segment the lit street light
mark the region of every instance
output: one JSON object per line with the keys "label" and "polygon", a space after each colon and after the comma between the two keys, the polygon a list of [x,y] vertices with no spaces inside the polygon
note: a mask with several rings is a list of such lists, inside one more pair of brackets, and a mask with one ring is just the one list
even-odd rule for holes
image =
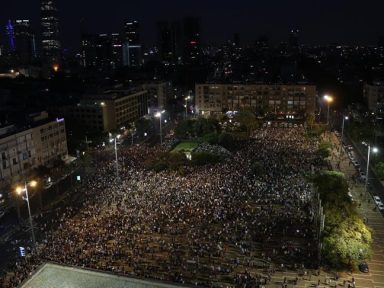
{"label": "lit street light", "polygon": [[370,143],[362,142],[362,144],[368,147],[367,164],[366,171],[365,188],[366,193],[367,191],[368,184],[369,168],[370,159],[371,149],[373,153],[377,153],[378,152],[378,148],[374,147],[371,148],[371,147]]}
{"label": "lit street light", "polygon": [[156,119],[157,118],[159,118],[160,126],[160,142],[162,145],[162,122],[161,117],[164,112],[165,114],[165,110],[162,111],[155,114]]}
{"label": "lit street light", "polygon": [[330,109],[330,103],[334,102],[333,101],[333,97],[328,95],[326,95],[325,94],[324,99],[327,103],[327,109],[328,107],[327,114],[327,125],[329,125]]}
{"label": "lit street light", "polygon": [[116,135],[114,138],[110,139],[110,143],[114,142],[115,157],[116,173],[116,179],[119,179],[119,169],[118,162],[117,145],[117,140],[122,136],[120,135]]}
{"label": "lit street light", "polygon": [[185,99],[185,109],[186,107],[185,112],[185,119],[187,119],[188,109],[188,100],[192,99],[191,98],[191,96],[187,96]]}
{"label": "lit street light", "polygon": [[349,117],[347,116],[343,116],[342,124],[341,139],[343,141],[344,130],[345,120],[349,120]]}
{"label": "lit street light", "polygon": [[22,199],[26,201],[28,209],[30,226],[32,235],[33,249],[36,247],[36,241],[35,237],[33,224],[30,206],[29,199],[28,189],[28,185],[32,187],[36,187],[37,186],[37,182],[33,180],[34,181],[28,182],[30,183],[25,182],[23,187],[20,186],[15,189],[18,195],[22,195],[23,192],[25,192],[25,196],[26,197],[22,196]]}

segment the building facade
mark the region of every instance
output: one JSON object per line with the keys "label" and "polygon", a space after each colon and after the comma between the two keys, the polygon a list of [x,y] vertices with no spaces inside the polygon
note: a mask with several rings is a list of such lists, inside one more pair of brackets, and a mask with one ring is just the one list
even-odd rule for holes
{"label": "building facade", "polygon": [[57,4],[55,0],[41,0],[40,13],[41,11],[41,30],[42,52],[43,67],[47,74],[48,73],[53,70],[57,70],[61,62],[61,45],[59,29],[59,21]]}
{"label": "building facade", "polygon": [[364,96],[367,100],[368,109],[373,112],[382,115],[384,114],[384,83],[382,82],[375,82],[373,83],[364,85]]}
{"label": "building facade", "polygon": [[30,173],[32,169],[42,166],[51,166],[56,160],[65,159],[68,155],[65,125],[64,119],[57,119],[52,121],[47,119],[42,119],[37,121],[27,128],[19,129],[12,125],[0,128],[0,184],[7,181],[18,180]]}
{"label": "building facade", "polygon": [[35,39],[35,35],[34,35],[30,25],[30,21],[26,19],[22,20],[15,20],[14,22],[15,50],[18,60],[17,62],[24,66],[31,64],[33,59],[37,58]]}
{"label": "building facade", "polygon": [[135,20],[125,21],[123,37],[123,65],[130,67],[136,67],[141,66],[142,56],[142,47],[140,41],[139,21]]}
{"label": "building facade", "polygon": [[208,115],[220,113],[228,111],[236,111],[244,109],[249,109],[262,116],[268,113],[270,113],[284,117],[289,114],[303,117],[306,114],[315,112],[316,91],[316,87],[312,85],[287,85],[273,84],[269,85],[265,84],[196,84],[196,97],[195,101],[197,113],[204,115]]}
{"label": "building facade", "polygon": [[135,121],[148,113],[148,92],[144,90],[138,90],[134,91],[130,90],[110,90],[105,92],[102,94],[85,96],[77,106],[68,108],[65,113],[70,119],[81,122],[85,126],[98,131],[109,132],[117,129],[127,124]]}
{"label": "building facade", "polygon": [[167,104],[171,96],[172,90],[172,86],[171,82],[148,82],[150,83],[145,83],[142,85],[143,89],[147,91],[148,93],[148,104],[151,110],[152,109],[154,108],[159,109],[163,109]]}

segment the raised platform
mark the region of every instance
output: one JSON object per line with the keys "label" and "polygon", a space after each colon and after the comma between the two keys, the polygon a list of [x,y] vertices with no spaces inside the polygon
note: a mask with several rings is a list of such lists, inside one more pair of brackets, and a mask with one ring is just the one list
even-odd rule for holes
{"label": "raised platform", "polygon": [[180,286],[160,282],[144,280],[114,275],[112,274],[99,272],[83,269],[48,263],[46,263],[39,268],[31,277],[20,286],[20,288],[70,288],[125,288],[130,287],[141,288],[164,287],[175,288]]}

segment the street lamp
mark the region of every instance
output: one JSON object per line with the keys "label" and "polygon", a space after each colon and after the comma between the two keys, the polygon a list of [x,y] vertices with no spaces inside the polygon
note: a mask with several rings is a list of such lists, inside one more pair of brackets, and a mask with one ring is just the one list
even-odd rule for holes
{"label": "street lamp", "polygon": [[117,140],[122,136],[120,135],[116,135],[114,138],[110,139],[110,143],[114,142],[115,157],[116,173],[116,179],[119,179],[119,169],[118,162],[117,145]]}
{"label": "street lamp", "polygon": [[191,96],[187,96],[185,99],[185,109],[186,107],[185,112],[185,118],[187,118],[188,110],[188,100],[192,99],[191,98]]}
{"label": "street lamp", "polygon": [[324,95],[323,99],[324,97],[324,99],[327,103],[327,109],[328,107],[327,114],[327,125],[329,125],[330,109],[330,103],[334,102],[333,101],[333,97],[328,95]]}
{"label": "street lamp", "polygon": [[36,239],[35,237],[33,224],[30,206],[29,199],[28,189],[28,185],[31,187],[35,187],[37,186],[37,182],[33,180],[28,183],[25,180],[24,187],[20,186],[18,188],[17,186],[15,190],[18,195],[22,195],[23,192],[25,192],[25,197],[23,196],[21,198],[27,202],[28,211],[29,215],[29,219],[31,230],[32,235],[33,249],[36,247]]}
{"label": "street lamp", "polygon": [[370,143],[362,142],[362,144],[368,147],[367,162],[366,172],[365,187],[365,191],[367,192],[368,183],[369,169],[370,157],[371,151],[371,149],[373,153],[377,153],[378,152],[378,148],[374,147],[371,148],[371,147]]}
{"label": "street lamp", "polygon": [[347,116],[343,116],[342,123],[341,139],[341,141],[343,141],[343,137],[344,131],[345,120],[349,120],[349,117]]}
{"label": "street lamp", "polygon": [[162,122],[161,117],[164,112],[165,114],[165,110],[164,110],[160,112],[158,112],[154,115],[156,116],[154,117],[159,118],[160,126],[160,142],[162,145]]}

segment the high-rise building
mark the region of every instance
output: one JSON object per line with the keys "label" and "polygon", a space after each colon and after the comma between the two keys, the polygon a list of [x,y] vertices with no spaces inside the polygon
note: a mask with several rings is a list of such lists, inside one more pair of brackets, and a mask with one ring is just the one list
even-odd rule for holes
{"label": "high-rise building", "polygon": [[136,19],[131,21],[126,21],[124,26],[123,39],[123,65],[131,67],[137,67],[141,65],[141,58],[142,48],[140,42],[139,23]]}
{"label": "high-rise building", "polygon": [[183,45],[184,50],[183,54],[184,62],[188,64],[201,62],[200,61],[202,57],[201,44],[201,31],[200,18],[196,17],[187,17],[183,19]]}
{"label": "high-rise building", "polygon": [[171,62],[176,63],[181,55],[180,51],[181,43],[181,29],[180,22],[177,21],[173,22],[164,21],[160,21],[157,25],[158,29],[158,40],[161,58],[162,61]]}
{"label": "high-rise building", "polygon": [[123,62],[123,45],[121,35],[118,33],[114,33],[110,34],[100,34],[96,35],[92,34],[81,34],[81,63],[84,68],[89,69],[95,68],[99,70],[108,71],[113,70],[117,68],[122,66]]}
{"label": "high-rise building", "polygon": [[36,49],[35,38],[33,33],[31,29],[30,22],[29,20],[15,20],[14,25],[15,50],[18,60],[21,65],[26,65],[31,64],[32,60],[37,57]]}
{"label": "high-rise building", "polygon": [[110,35],[111,41],[111,64],[113,69],[116,69],[117,67],[121,67],[123,63],[123,42],[120,34],[118,33],[113,33]]}
{"label": "high-rise building", "polygon": [[61,62],[61,44],[59,32],[59,25],[58,10],[56,0],[41,0],[41,16],[42,36],[41,34],[42,42],[42,55],[43,67],[45,72],[49,72],[53,70],[57,70]]}
{"label": "high-rise building", "polygon": [[10,20],[9,19],[6,26],[6,30],[8,41],[8,48],[10,53],[16,52],[15,51],[15,40],[14,29],[13,22]]}
{"label": "high-rise building", "polygon": [[81,66],[88,69],[89,68],[95,67],[97,66],[96,47],[96,35],[92,34],[87,34],[83,33],[82,35],[81,33]]}

